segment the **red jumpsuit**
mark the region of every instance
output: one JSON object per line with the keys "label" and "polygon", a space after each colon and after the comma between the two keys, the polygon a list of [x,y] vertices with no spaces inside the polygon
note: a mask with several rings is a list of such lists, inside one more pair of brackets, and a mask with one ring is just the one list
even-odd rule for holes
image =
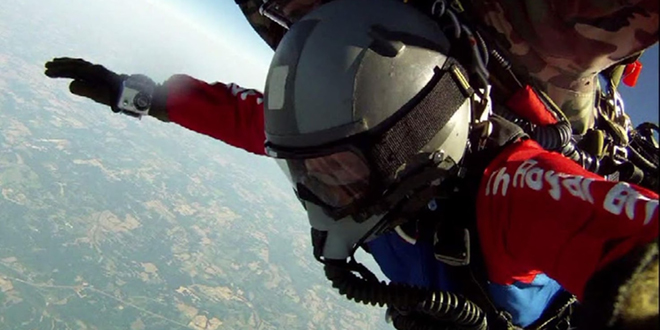
{"label": "red jumpsuit", "polygon": [[[658,195],[646,189],[624,183],[612,182],[585,170],[572,161],[556,153],[546,151],[533,141],[529,140],[511,145],[491,163],[484,173],[477,201],[477,224],[489,278],[493,282],[505,285],[517,281],[527,282],[541,272],[547,274],[576,296],[581,297],[586,283],[594,273],[636,247],[650,242],[658,237]],[[262,95],[259,91],[243,89],[233,84],[227,85],[220,83],[208,84],[184,75],[176,75],[163,85],[168,91],[166,109],[169,120],[190,129],[259,155],[265,155],[264,144],[265,138]]]}

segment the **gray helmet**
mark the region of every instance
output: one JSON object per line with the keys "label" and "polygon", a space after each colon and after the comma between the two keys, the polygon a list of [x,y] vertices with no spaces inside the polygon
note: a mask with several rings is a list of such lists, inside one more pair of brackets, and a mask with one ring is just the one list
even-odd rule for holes
{"label": "gray helmet", "polygon": [[[448,56],[449,42],[435,22],[414,8],[393,0],[335,0],[316,9],[293,24],[277,48],[268,73],[265,90],[265,105],[266,147],[271,156],[286,159],[290,176],[301,199],[321,207],[336,220],[349,216],[361,219],[386,212],[387,208],[419,186],[439,182],[463,157],[466,148],[471,117],[471,96],[473,91],[461,66]],[[430,176],[424,171],[430,164],[436,176]],[[417,175],[417,183],[411,183],[413,174]]]}

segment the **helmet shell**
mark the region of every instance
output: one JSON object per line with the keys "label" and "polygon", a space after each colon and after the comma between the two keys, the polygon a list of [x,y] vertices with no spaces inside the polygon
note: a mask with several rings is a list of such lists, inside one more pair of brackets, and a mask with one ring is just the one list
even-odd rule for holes
{"label": "helmet shell", "polygon": [[268,73],[265,90],[265,107],[266,133],[269,143],[283,147],[310,147],[340,140],[371,129],[382,123],[415,98],[434,76],[434,68],[443,66],[450,43],[433,20],[411,7],[393,0],[336,0],[322,6],[309,14],[293,25],[277,48]]}

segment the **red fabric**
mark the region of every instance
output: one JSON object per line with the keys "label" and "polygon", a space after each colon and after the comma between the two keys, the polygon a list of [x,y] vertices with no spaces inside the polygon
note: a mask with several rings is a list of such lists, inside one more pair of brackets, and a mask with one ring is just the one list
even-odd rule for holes
{"label": "red fabric", "polygon": [[520,89],[507,101],[506,106],[520,117],[527,120],[533,124],[544,126],[544,125],[555,124],[557,121],[553,114],[549,111],[530,86]]}
{"label": "red fabric", "polygon": [[185,75],[175,75],[163,84],[168,90],[166,107],[170,121],[174,122],[193,131],[207,135],[231,145],[259,155],[265,155],[265,141],[263,95],[256,90],[244,89],[234,84],[227,85],[220,83],[209,84]]}
{"label": "red fabric", "polygon": [[642,69],[643,67],[642,63],[638,60],[630,64],[626,65],[623,75],[623,80],[622,78],[623,83],[630,87],[635,87]]}
{"label": "red fabric", "polygon": [[586,281],[598,270],[610,262],[624,255],[634,247],[651,241],[658,236],[658,195],[646,189],[624,183],[612,182],[585,170],[574,162],[556,153],[543,150],[535,141],[529,140],[510,146],[488,167],[482,180],[477,202],[477,222],[479,234],[490,279],[499,284],[511,284],[515,280],[531,281],[534,275],[541,271],[556,280],[565,288],[581,299]]}

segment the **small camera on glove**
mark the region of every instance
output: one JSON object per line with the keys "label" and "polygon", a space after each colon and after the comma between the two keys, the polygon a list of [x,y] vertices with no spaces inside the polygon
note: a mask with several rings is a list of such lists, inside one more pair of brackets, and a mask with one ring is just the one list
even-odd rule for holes
{"label": "small camera on glove", "polygon": [[118,112],[138,118],[148,114],[151,107],[154,91],[156,87],[156,83],[147,76],[136,74],[138,75],[131,75],[122,82],[122,86],[116,106],[113,107],[113,111]]}

